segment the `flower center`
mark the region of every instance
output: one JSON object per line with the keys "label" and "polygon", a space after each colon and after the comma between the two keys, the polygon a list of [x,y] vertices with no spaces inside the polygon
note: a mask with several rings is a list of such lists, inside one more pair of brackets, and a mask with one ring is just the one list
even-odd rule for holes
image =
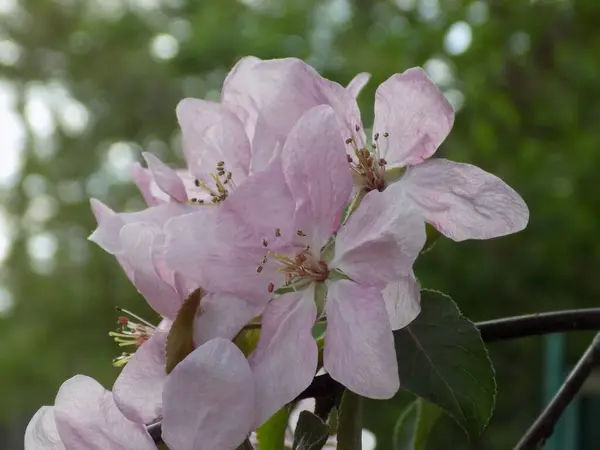
{"label": "flower center", "polygon": [[210,200],[206,201],[203,199],[193,198],[189,201],[194,204],[205,205],[217,205],[224,201],[235,188],[235,184],[232,178],[232,172],[225,169],[225,161],[218,161],[215,172],[209,174],[211,185],[214,181],[214,188],[209,185],[206,181],[198,179],[194,179],[195,186],[201,188],[210,196]]}
{"label": "flower center", "polygon": [[[294,290],[299,290],[316,281],[325,281],[329,275],[329,269],[327,263],[320,258],[315,258],[310,250],[310,246],[306,246],[291,256],[287,254],[270,251],[264,256],[261,264],[257,268],[257,272],[260,273],[269,259],[276,261],[278,264],[277,272],[284,273],[285,278],[282,288],[291,288]],[[275,288],[274,284],[270,283],[268,287],[268,292],[273,292]],[[297,230],[297,236],[306,237],[306,234],[301,230]],[[281,237],[281,231],[278,227],[275,231],[275,237]],[[262,243],[264,247],[268,247],[268,241],[264,238]]]}
{"label": "flower center", "polygon": [[[142,323],[133,322],[128,317],[119,317],[117,331],[112,331],[108,333],[120,347],[126,347],[135,346],[136,350],[149,339],[154,334],[156,327],[148,322],[133,314],[126,310],[118,308],[121,311],[137,319]],[[117,367],[121,367],[128,363],[135,351],[131,352],[124,352],[119,356],[113,359],[113,366]]]}
{"label": "flower center", "polygon": [[[347,139],[346,144],[352,146],[354,157],[349,154],[347,156],[350,167],[357,183],[361,188],[367,192],[374,190],[384,191],[385,185],[385,175],[387,162],[382,156],[382,151],[380,143],[380,137],[379,133],[375,133],[371,151],[366,148],[359,148],[356,141],[353,137]],[[382,136],[386,138],[390,135],[386,132]]]}

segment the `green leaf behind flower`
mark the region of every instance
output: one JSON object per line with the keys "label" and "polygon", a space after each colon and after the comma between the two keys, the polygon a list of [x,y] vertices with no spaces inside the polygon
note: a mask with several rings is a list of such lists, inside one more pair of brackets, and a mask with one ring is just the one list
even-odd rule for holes
{"label": "green leaf behind flower", "polygon": [[201,289],[197,289],[187,298],[181,307],[170,329],[166,345],[166,372],[169,373],[174,369],[176,365],[188,356],[195,348],[193,336],[193,331],[194,321],[196,314],[201,313],[200,306],[201,300],[204,294]]}

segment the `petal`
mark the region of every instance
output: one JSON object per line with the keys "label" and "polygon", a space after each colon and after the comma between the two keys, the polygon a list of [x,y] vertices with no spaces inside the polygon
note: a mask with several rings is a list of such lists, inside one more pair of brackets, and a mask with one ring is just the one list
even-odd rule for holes
{"label": "petal", "polygon": [[156,331],[151,338],[138,348],[130,360],[125,366],[113,386],[113,394],[116,405],[127,418],[133,422],[149,424],[162,415],[162,395],[163,385],[166,379],[165,360],[165,351],[168,332]]}
{"label": "petal", "polygon": [[254,427],[257,428],[282,407],[290,402],[309,386],[317,371],[318,349],[312,334],[312,328],[315,322],[317,312],[314,300],[314,284],[307,289],[301,292],[282,295],[273,299],[263,314],[260,338],[257,347],[250,357],[249,362],[254,375],[257,407]]}
{"label": "petal", "polygon": [[89,377],[78,375],[64,382],[57,395],[54,409],[57,429],[60,437],[67,449],[72,450],[138,450],[156,450],[156,446],[146,430],[145,425],[132,422],[121,413],[115,404],[111,393],[103,388],[98,382]]}
{"label": "petal", "polygon": [[25,450],[66,450],[61,441],[57,431],[53,407],[47,406],[42,406],[35,414],[30,421],[25,431],[24,444]]}
{"label": "petal", "polygon": [[132,282],[153,309],[164,317],[174,319],[182,303],[182,298],[172,284],[161,278],[157,272],[154,261],[153,252],[155,242],[159,239],[158,235],[162,231],[144,223],[137,222],[126,225],[121,229],[120,236],[122,243],[122,250],[121,255],[126,258],[132,268]]}
{"label": "petal", "polygon": [[360,93],[366,84],[367,84],[371,77],[370,73],[363,72],[356,75],[349,83],[346,88],[355,99]]}
{"label": "petal", "polygon": [[[234,220],[236,216],[232,216],[231,220],[221,220],[219,211],[224,205],[217,208],[206,208],[196,213],[183,216],[171,220],[165,228],[167,237],[165,260],[169,266],[187,278],[195,281],[207,291],[233,295],[255,304],[265,306],[270,297],[268,290],[269,283],[283,280],[281,275],[274,272],[275,263],[270,260],[259,274],[257,270],[268,249],[262,246],[263,235],[255,235],[243,222]],[[274,236],[274,222],[268,237]]]}
{"label": "petal", "polygon": [[529,212],[527,206],[519,194],[497,177],[469,164],[457,163],[443,159],[435,159],[409,169],[403,178],[391,187],[397,194],[400,190],[412,201],[424,218],[443,234],[456,241],[471,239],[488,239],[514,233],[524,229],[528,222]]}
{"label": "petal", "polygon": [[167,166],[158,158],[152,154],[144,151],[143,156],[154,179],[159,188],[175,200],[179,202],[185,202],[188,200],[186,190],[182,180],[176,171]]}
{"label": "petal", "polygon": [[154,181],[152,175],[149,170],[144,168],[140,164],[136,163],[132,165],[132,177],[134,182],[142,194],[148,206],[155,206],[163,202],[165,199],[159,196],[155,196],[155,192],[153,192],[153,185]]}
{"label": "petal", "polygon": [[323,105],[312,109],[300,119],[290,133],[282,151],[282,163],[286,178],[297,206],[295,224],[306,233],[315,248],[320,249],[326,242],[339,225],[339,217],[350,196],[353,186],[353,180],[349,168],[343,140],[339,130],[334,112],[329,106]]}
{"label": "petal", "polygon": [[236,296],[225,294],[216,294],[208,293],[201,299],[201,313],[196,316],[194,323],[194,341],[197,347],[208,341],[218,337],[232,340],[248,322],[263,313],[264,308],[245,301]]}
{"label": "petal", "polygon": [[389,399],[396,393],[399,387],[399,377],[393,336],[381,291],[373,287],[365,287],[346,279],[329,283],[328,296],[325,308],[328,322],[325,338],[324,359],[324,367],[332,377],[357,394],[374,399]]}
{"label": "petal", "polygon": [[244,355],[234,344],[225,339],[217,338],[199,347],[178,365],[168,377],[163,390],[163,407],[162,438],[170,448],[180,450],[213,449],[235,449],[250,433],[254,417],[255,400],[252,373]]}
{"label": "petal", "polygon": [[360,125],[360,114],[355,100],[351,93],[339,84],[323,78],[310,66],[301,60],[294,58],[254,61],[245,65],[243,72],[243,82],[234,88],[231,83],[226,84],[227,89],[223,94],[223,103],[234,104],[248,112],[248,122],[246,129],[256,129],[252,139],[252,171],[263,169],[261,165],[270,160],[269,155],[274,151],[277,143],[283,144],[288,134],[300,117],[315,106],[327,104],[332,106],[345,129],[344,138],[351,136],[356,125]]}
{"label": "petal", "polygon": [[410,202],[399,200],[386,190],[385,192],[371,191],[365,196],[360,206],[350,217],[345,225],[341,227],[336,239],[334,258],[330,266],[340,269],[354,280],[364,284],[384,284],[401,279],[412,271],[412,266],[424,244],[426,239],[425,227],[422,217],[410,207]]}
{"label": "petal", "polygon": [[408,325],[417,317],[421,310],[420,303],[420,287],[418,282],[412,273],[399,281],[389,284],[382,292],[392,329],[397,330],[403,328]]}
{"label": "petal", "polygon": [[121,228],[124,224],[123,217],[112,210],[97,199],[92,198],[90,201],[91,208],[98,223],[97,229],[89,236],[89,240],[93,241],[109,253],[113,254],[120,250],[120,246],[119,233]]}
{"label": "petal", "polygon": [[[401,74],[394,75],[379,86],[376,92],[375,107],[375,117],[373,129],[374,134],[379,133],[379,144],[382,155],[390,165],[404,166],[418,164],[433,154],[444,140],[452,128],[454,117],[454,111],[444,95],[428,77],[422,68],[411,68]],[[390,134],[384,138],[384,133]]]}
{"label": "petal", "polygon": [[234,113],[221,104],[192,98],[186,98],[179,103],[176,110],[178,120],[182,131],[183,147],[189,171],[196,177],[206,182],[210,186],[214,186],[214,182],[208,174],[216,172],[218,162],[223,161],[225,170],[232,172],[233,178],[237,184],[247,176],[250,162],[250,145],[242,124]]}

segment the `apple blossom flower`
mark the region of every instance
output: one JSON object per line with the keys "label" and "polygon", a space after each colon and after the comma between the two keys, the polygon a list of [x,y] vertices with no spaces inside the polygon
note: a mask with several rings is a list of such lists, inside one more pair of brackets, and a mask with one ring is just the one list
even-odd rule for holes
{"label": "apple blossom flower", "polygon": [[24,443],[25,450],[87,450],[92,449],[115,450],[156,450],[156,446],[143,424],[135,423],[127,419],[117,407],[110,392],[105,389],[95,380],[86,376],[78,375],[64,382],[58,392],[54,406],[42,406],[28,424],[25,434]]}
{"label": "apple blossom flower", "polygon": [[[298,121],[286,139],[280,155],[275,157],[264,170],[251,176],[211,215],[189,214],[171,219],[166,227],[167,239],[166,262],[175,270],[213,292],[239,296],[253,304],[267,306],[262,316],[260,341],[248,360],[256,378],[272,378],[271,384],[257,387],[259,425],[286,403],[292,400],[310,383],[317,369],[317,347],[312,335],[312,326],[324,311],[328,322],[324,353],[324,366],[331,376],[359,394],[375,398],[389,398],[397,391],[399,383],[393,339],[382,291],[387,284],[411,275],[411,268],[425,241],[424,225],[420,216],[413,212],[410,203],[397,202],[386,192],[373,191],[365,196],[360,206],[341,227],[341,213],[349,200],[353,184],[335,114],[331,107],[324,105],[313,108]],[[271,301],[272,292],[281,293]]]}

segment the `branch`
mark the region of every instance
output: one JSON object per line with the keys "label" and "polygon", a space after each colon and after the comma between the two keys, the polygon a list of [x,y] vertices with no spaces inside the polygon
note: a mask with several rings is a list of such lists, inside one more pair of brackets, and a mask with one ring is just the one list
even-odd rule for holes
{"label": "branch", "polygon": [[[600,330],[600,308],[589,308],[591,309],[568,310],[512,317],[476,323],[484,342],[492,342],[560,332],[592,330]],[[333,397],[345,388],[326,374],[315,378],[309,387],[294,400],[300,400],[308,398]],[[161,442],[161,426],[160,422],[148,426],[148,431],[157,443]],[[514,450],[523,450],[529,447],[524,447]]]}
{"label": "branch", "polygon": [[555,424],[559,420],[565,409],[569,405],[581,388],[583,384],[594,368],[600,364],[600,334],[597,334],[593,341],[559,390],[555,396],[516,446],[513,450],[533,450],[545,442],[548,437],[553,433]]}

